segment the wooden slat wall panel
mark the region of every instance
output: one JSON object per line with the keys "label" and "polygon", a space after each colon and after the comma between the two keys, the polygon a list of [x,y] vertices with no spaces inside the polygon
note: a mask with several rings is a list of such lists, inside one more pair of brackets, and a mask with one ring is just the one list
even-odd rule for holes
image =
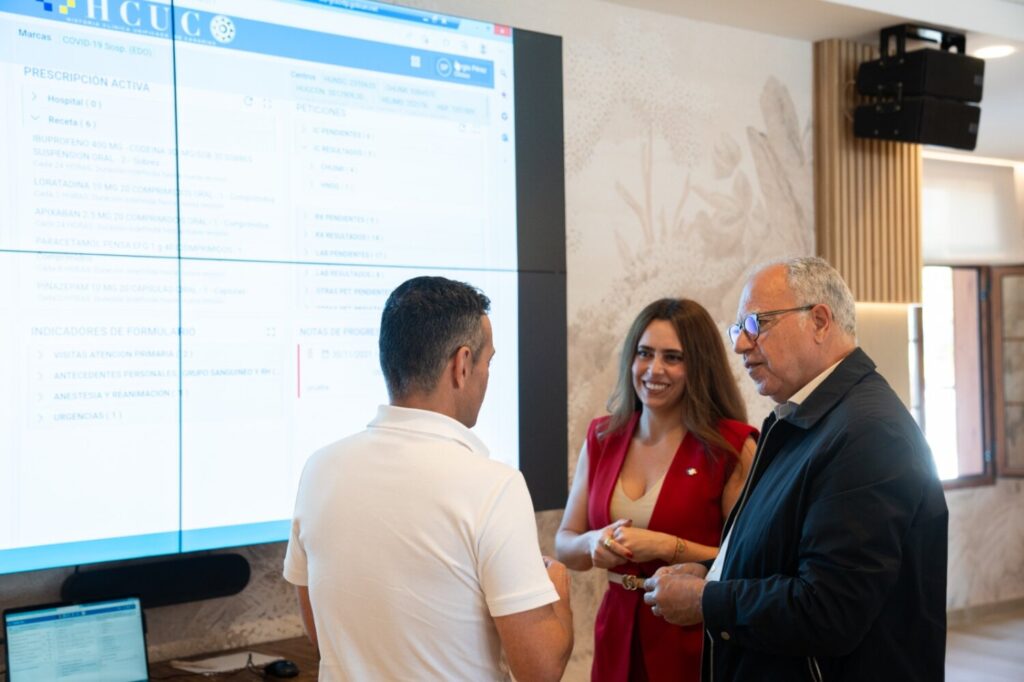
{"label": "wooden slat wall panel", "polygon": [[866,302],[919,303],[921,296],[921,155],[920,145],[854,138],[852,121],[853,109],[860,102],[854,87],[857,65],[876,56],[877,52],[873,47],[839,40],[817,42],[814,47],[815,222],[818,254],[834,265],[848,282],[856,300]]}

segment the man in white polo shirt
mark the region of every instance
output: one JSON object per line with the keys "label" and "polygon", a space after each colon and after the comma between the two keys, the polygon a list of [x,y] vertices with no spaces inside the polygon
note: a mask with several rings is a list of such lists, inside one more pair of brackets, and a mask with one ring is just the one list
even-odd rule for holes
{"label": "man in white polo shirt", "polygon": [[311,457],[302,474],[284,569],[285,578],[297,587],[307,632],[321,654],[320,680],[506,680],[511,672],[519,681],[559,679],[574,645],[568,573],[562,564],[541,557],[531,500],[521,473],[489,458],[486,446],[471,432],[487,389],[489,363],[494,353],[487,297],[471,286],[439,277],[418,277],[401,284],[388,299],[381,319],[380,359],[391,399],[364,431],[320,450]]}

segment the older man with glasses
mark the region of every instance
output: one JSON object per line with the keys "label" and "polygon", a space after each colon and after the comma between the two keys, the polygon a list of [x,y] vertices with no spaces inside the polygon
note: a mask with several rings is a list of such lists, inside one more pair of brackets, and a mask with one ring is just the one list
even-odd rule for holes
{"label": "older man with glasses", "polygon": [[745,488],[725,525],[720,553],[712,564],[685,564],[664,568],[647,581],[645,600],[657,614],[678,625],[705,622],[704,680],[725,680],[942,680],[944,676],[946,567],[948,511],[930,452],[917,425],[866,354],[856,346],[854,298],[838,273],[821,258],[795,258],[761,267],[747,282],[740,300],[738,320],[728,333],[758,391],[778,403],[764,423],[754,463]]}

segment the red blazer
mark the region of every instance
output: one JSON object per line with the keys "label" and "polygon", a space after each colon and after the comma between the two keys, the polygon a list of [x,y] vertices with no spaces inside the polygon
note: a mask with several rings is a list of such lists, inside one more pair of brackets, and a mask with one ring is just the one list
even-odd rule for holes
{"label": "red blazer", "polygon": [[[638,636],[648,680],[696,681],[700,679],[700,660],[702,644],[702,625],[683,627],[672,625],[653,615],[643,603],[643,590],[628,591],[618,584],[610,583],[596,617],[592,681],[620,681],[629,679],[634,636]],[[721,510],[721,499],[724,486],[737,461],[733,453],[716,449],[713,458],[708,456],[703,445],[689,432],[679,447],[667,472],[649,524],[649,530],[665,532],[704,545],[719,546],[724,521]],[[591,529],[603,528],[613,521],[609,513],[610,501],[639,418],[639,411],[620,432],[599,439],[597,435],[610,417],[594,420],[590,425],[587,438],[588,474],[588,522]],[[758,438],[755,427],[732,420],[721,420],[718,432],[739,452],[748,437]],[[625,563],[612,571],[649,576],[666,563],[660,561]]]}

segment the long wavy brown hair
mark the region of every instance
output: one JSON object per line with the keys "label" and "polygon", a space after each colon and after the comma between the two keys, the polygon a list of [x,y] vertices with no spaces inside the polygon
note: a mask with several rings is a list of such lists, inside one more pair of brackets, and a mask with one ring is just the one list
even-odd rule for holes
{"label": "long wavy brown hair", "polygon": [[623,343],[616,386],[606,405],[612,416],[600,437],[618,432],[626,426],[634,413],[642,409],[642,405],[633,387],[632,368],[639,341],[649,324],[655,320],[666,320],[673,326],[681,344],[686,372],[685,385],[681,400],[680,417],[686,429],[704,445],[710,456],[715,447],[739,454],[720,434],[717,425],[723,417],[746,423],[747,413],[728,363],[723,338],[706,309],[694,301],[687,299],[663,298],[648,304],[634,320]]}

